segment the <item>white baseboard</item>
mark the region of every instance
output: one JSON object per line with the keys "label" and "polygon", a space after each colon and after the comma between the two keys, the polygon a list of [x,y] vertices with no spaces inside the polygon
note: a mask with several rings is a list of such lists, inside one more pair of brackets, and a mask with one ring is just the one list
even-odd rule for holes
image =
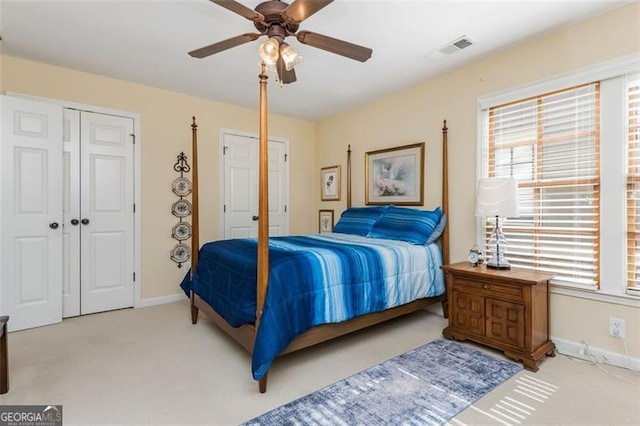
{"label": "white baseboard", "polygon": [[[602,360],[607,364],[625,368],[635,371],[640,371],[640,358],[636,358],[628,356],[625,354],[614,352],[591,346],[589,346],[589,350],[594,357],[598,360]],[[576,342],[554,337],[551,339],[555,344],[558,352],[571,357],[592,361],[592,360],[588,355],[584,353],[584,345],[580,342]]]}
{"label": "white baseboard", "polygon": [[139,304],[136,305],[135,308],[140,308],[152,306],[180,301],[185,299],[186,297],[184,293],[180,293],[174,295],[143,299],[140,300]]}

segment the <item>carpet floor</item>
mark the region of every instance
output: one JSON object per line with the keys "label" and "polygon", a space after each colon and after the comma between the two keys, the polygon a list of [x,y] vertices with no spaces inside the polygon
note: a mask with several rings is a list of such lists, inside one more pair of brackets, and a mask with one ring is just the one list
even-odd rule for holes
{"label": "carpet floor", "polygon": [[378,425],[443,424],[522,369],[520,364],[496,358],[453,341],[439,339],[391,359],[275,409],[248,421],[243,425],[284,425],[288,424],[313,425]]}

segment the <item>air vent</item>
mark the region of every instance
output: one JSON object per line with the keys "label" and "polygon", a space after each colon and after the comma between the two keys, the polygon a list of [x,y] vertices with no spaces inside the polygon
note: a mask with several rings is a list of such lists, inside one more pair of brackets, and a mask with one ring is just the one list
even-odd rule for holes
{"label": "air vent", "polygon": [[463,49],[467,47],[472,45],[472,41],[469,39],[465,37],[454,42],[453,45],[460,49]]}
{"label": "air vent", "polygon": [[434,59],[441,58],[439,57],[450,55],[468,47],[472,45],[473,43],[469,37],[465,36],[462,36],[457,39],[447,44],[441,48],[436,51],[432,52],[429,56]]}

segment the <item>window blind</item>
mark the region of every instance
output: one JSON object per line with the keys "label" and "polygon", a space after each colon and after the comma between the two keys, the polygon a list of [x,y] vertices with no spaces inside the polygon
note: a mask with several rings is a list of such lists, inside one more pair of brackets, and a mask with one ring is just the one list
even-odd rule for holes
{"label": "window blind", "polygon": [[[599,110],[600,83],[592,83],[490,108],[488,112],[488,177],[513,177],[519,180],[520,216],[506,221],[503,231],[508,241],[506,256],[512,266],[555,273],[554,283],[569,286],[596,289],[599,281],[599,218],[600,184],[599,151],[600,147]],[[484,224],[485,247],[487,247],[493,222],[489,217]]]}
{"label": "window blind", "polygon": [[632,291],[640,291],[640,74],[635,74],[626,85],[627,111],[627,233],[627,286]]}

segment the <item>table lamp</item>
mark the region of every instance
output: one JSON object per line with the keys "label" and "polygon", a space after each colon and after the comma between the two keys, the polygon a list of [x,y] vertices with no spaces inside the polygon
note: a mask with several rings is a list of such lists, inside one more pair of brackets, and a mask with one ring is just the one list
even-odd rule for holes
{"label": "table lamp", "polygon": [[515,217],[519,216],[518,185],[517,180],[512,178],[485,178],[478,181],[476,200],[476,208],[475,215],[484,217],[488,216],[495,217],[495,226],[490,239],[490,245],[495,244],[496,249],[493,257],[487,262],[486,267],[494,269],[511,269],[511,266],[504,255],[506,250],[507,242],[506,238],[502,232],[501,227],[500,218]]}

